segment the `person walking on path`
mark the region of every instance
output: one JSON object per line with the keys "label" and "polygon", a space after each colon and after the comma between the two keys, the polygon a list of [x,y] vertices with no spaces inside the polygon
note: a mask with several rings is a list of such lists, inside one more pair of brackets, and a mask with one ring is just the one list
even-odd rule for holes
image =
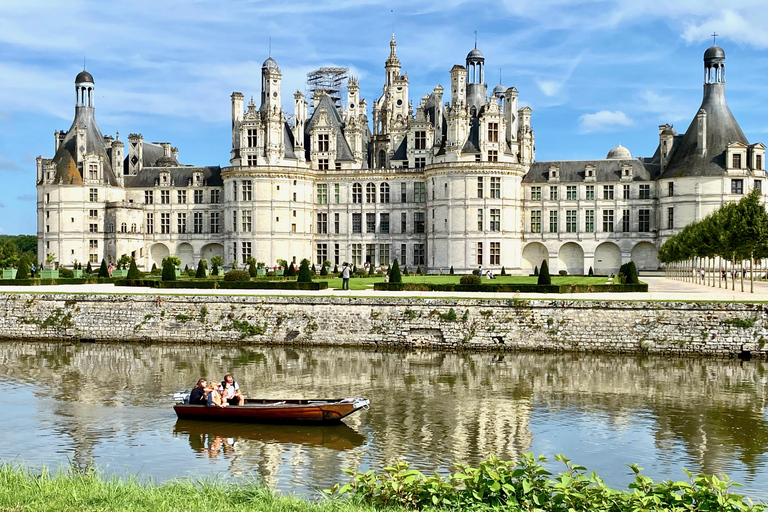
{"label": "person walking on path", "polygon": [[342,279],[342,290],[349,290],[349,283],[350,273],[351,273],[349,265],[345,262],[341,273]]}

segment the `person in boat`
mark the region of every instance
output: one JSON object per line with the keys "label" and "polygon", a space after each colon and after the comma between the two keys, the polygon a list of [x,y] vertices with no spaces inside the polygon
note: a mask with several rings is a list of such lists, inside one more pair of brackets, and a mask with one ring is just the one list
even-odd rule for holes
{"label": "person in boat", "polygon": [[242,406],[244,403],[244,398],[241,392],[238,384],[230,374],[226,374],[219,386],[218,391],[223,399],[221,400],[229,405],[235,405]]}
{"label": "person in boat", "polygon": [[205,378],[200,378],[197,383],[190,393],[188,403],[191,405],[205,405],[208,403],[208,399],[207,382]]}

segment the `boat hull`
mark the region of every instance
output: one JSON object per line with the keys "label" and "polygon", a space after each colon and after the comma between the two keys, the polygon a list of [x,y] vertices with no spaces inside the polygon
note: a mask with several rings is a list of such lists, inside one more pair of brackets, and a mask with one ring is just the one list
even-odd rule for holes
{"label": "boat hull", "polygon": [[176,404],[174,409],[179,419],[275,424],[293,424],[326,425],[340,424],[342,419],[358,410],[369,406],[369,400],[360,398],[351,399],[313,400],[284,400],[246,399],[244,406],[235,406],[221,407],[202,405]]}

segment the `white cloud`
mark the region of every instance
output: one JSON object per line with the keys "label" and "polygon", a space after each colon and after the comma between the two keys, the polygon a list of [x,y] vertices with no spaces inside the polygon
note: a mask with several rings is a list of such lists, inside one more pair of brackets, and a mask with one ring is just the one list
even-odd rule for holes
{"label": "white cloud", "polygon": [[651,113],[655,115],[657,121],[662,122],[668,122],[672,123],[685,120],[692,117],[692,109],[682,101],[671,96],[661,95],[651,90],[645,90],[640,95],[641,102],[638,108],[642,111]]}
{"label": "white cloud", "polygon": [[23,195],[17,196],[16,199],[22,201],[37,201],[37,196],[33,194],[25,194]]}
{"label": "white cloud", "polygon": [[579,119],[581,133],[614,131],[619,128],[631,126],[635,123],[622,111],[613,111],[604,110],[593,113],[581,115]]}

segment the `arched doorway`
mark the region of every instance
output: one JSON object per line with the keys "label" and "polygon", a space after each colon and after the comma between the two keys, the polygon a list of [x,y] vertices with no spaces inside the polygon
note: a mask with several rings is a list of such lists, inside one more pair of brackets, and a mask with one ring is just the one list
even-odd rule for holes
{"label": "arched doorway", "polygon": [[660,264],[658,258],[658,251],[655,245],[649,242],[640,242],[632,248],[631,258],[634,262],[638,270],[657,270]]}
{"label": "arched doorway", "polygon": [[581,246],[573,242],[569,242],[561,246],[558,257],[558,270],[566,270],[569,275],[584,275],[584,252]]}
{"label": "arched doorway", "polygon": [[196,268],[196,264],[194,260],[194,252],[192,246],[188,243],[183,243],[178,246],[177,251],[177,255],[181,261],[180,268],[184,269],[185,266],[191,269]]}
{"label": "arched doorway", "polygon": [[161,268],[163,259],[167,258],[170,254],[168,247],[161,243],[159,243],[152,246],[150,250],[150,255],[152,263],[159,268]]}
{"label": "arched doorway", "polygon": [[595,274],[606,275],[615,274],[619,270],[622,261],[621,250],[617,245],[611,242],[605,242],[596,247],[594,258],[594,270]]}
{"label": "arched doorway", "polygon": [[212,257],[219,256],[223,259],[224,253],[224,249],[223,245],[215,243],[211,243],[204,246],[201,250],[201,259],[205,259],[208,261],[208,265],[210,266]]}
{"label": "arched doorway", "polygon": [[534,242],[525,246],[522,253],[523,261],[523,274],[529,274],[533,273],[535,267],[540,267],[543,261],[549,259],[549,253],[546,247],[542,243]]}

